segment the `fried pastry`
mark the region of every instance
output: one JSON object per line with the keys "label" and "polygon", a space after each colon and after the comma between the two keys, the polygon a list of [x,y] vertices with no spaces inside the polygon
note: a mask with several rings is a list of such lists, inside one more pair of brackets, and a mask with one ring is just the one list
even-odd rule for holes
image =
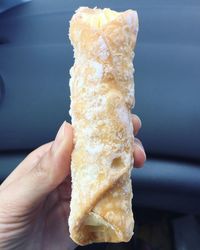
{"label": "fried pastry", "polygon": [[130,10],[123,12],[116,12],[109,9],[104,9],[81,7],[74,14],[70,22],[69,36],[74,49],[75,62],[70,71],[71,77],[70,81],[71,101],[70,113],[74,130],[74,147],[71,164],[72,184],[71,210],[69,218],[70,237],[79,245],[84,245],[96,242],[126,242],[130,240],[133,234],[134,223],[132,209],[132,189],[130,176],[133,164],[133,129],[131,115],[131,109],[134,104],[134,81],[133,77],[134,69],[132,63],[138,30],[138,17],[136,11]]}

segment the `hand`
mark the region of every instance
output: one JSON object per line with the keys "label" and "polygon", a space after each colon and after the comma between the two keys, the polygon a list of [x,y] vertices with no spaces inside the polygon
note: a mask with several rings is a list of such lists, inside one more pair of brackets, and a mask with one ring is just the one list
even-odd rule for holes
{"label": "hand", "polygon": [[[134,138],[134,154],[133,152],[134,158],[134,166],[137,167],[142,167],[143,165],[146,160],[146,156],[144,148],[141,141],[138,138]],[[140,118],[136,115],[134,113],[132,116],[133,128],[134,132],[134,136],[136,136],[138,133],[142,125]]]}
{"label": "hand", "polygon": [[[72,130],[71,125],[64,122],[59,130],[55,140],[38,148],[27,156],[0,186],[0,250],[18,249],[39,250],[56,250],[73,249],[76,245],[70,240],[67,222],[69,214],[69,207],[71,190],[70,169],[70,159],[73,146],[72,143]],[[141,166],[144,162],[145,158],[145,154],[143,149],[138,140],[135,145],[134,155],[137,166]],[[133,122],[136,133],[141,126],[141,122],[137,116],[133,116]]]}

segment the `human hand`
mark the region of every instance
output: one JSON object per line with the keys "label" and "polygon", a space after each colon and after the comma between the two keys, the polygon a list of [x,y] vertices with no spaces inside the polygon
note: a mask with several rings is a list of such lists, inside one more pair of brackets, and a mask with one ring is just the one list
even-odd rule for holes
{"label": "human hand", "polygon": [[[143,146],[141,141],[137,138],[135,137],[134,140],[134,150],[133,154],[134,158],[134,167],[136,167],[138,168],[143,166],[145,161],[146,161],[146,154]],[[133,114],[132,117],[133,127],[134,133],[134,137],[135,135],[136,136],[141,128],[142,124],[142,123],[140,119],[137,115]]]}
{"label": "human hand", "polygon": [[[46,249],[51,250],[73,249],[76,245],[70,240],[67,223],[67,219],[69,215],[69,208],[71,191],[70,168],[70,159],[73,146],[72,139],[72,129],[71,125],[64,122],[60,129],[54,141],[44,145],[35,150],[27,156],[0,186],[0,250],[7,250],[13,249],[44,250]],[[137,141],[134,147],[134,152],[135,164],[139,166],[143,165],[145,158],[145,154],[143,149]],[[133,116],[134,131],[137,133],[140,127],[141,122],[137,116]]]}

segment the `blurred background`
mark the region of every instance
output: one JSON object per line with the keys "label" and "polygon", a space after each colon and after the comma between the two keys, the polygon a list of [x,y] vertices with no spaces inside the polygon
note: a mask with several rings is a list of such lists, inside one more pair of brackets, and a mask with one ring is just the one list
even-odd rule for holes
{"label": "blurred background", "polygon": [[132,175],[134,192],[133,206],[136,222],[135,236],[130,243],[117,245],[105,244],[77,248],[81,249],[135,249],[166,250],[170,249],[181,250],[193,250],[200,249],[200,227],[199,223],[200,205],[200,0],[143,0],[137,1],[125,0],[121,1],[63,0],[0,0],[0,181],[3,181],[6,177],[29,152],[40,145],[54,139],[57,130],[64,120],[71,121],[68,113],[69,107],[69,70],[73,63],[73,51],[68,38],[69,21],[74,12],[79,6],[100,7],[109,7],[120,12],[130,8],[138,11],[140,26],[134,61],[136,71],[135,76],[136,105],[133,112],[139,115],[143,124],[139,137],[142,141],[147,152],[148,159],[143,169],[134,170]]}

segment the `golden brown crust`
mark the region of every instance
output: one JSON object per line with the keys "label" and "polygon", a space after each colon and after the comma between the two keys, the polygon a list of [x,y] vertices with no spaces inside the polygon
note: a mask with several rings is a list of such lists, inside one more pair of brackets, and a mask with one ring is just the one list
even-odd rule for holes
{"label": "golden brown crust", "polygon": [[69,34],[74,50],[75,62],[70,72],[71,76],[70,84],[71,94],[71,110],[72,124],[74,128],[75,144],[74,150],[72,156],[72,190],[71,211],[69,219],[70,234],[72,239],[77,243],[81,245],[85,245],[93,242],[118,242],[130,240],[133,233],[133,217],[131,205],[132,193],[130,175],[133,163],[133,131],[131,119],[130,110],[134,102],[133,67],[132,61],[133,57],[133,51],[136,41],[138,26],[137,12],[130,10],[120,13],[107,9],[102,10],[98,9],[80,8],[73,17],[70,23],[70,29]]}

